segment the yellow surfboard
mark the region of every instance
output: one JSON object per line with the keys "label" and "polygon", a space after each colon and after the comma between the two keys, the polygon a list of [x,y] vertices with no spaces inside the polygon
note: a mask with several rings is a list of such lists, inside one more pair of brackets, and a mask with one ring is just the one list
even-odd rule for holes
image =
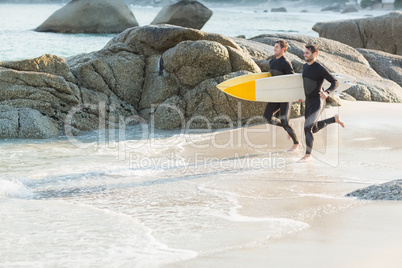
{"label": "yellow surfboard", "polygon": [[255,80],[264,78],[271,77],[271,72],[263,72],[261,73],[255,73],[251,74],[243,75],[229,79],[217,85],[217,88],[229,95],[245,100],[256,101]]}
{"label": "yellow surfboard", "polygon": [[[300,99],[304,100],[305,98],[302,75],[301,73],[292,74],[277,76],[273,76],[269,73],[260,73],[244,75],[227,80],[217,85],[217,88],[226,93],[234,97],[250,101],[273,102],[289,102],[296,101]],[[356,79],[350,75],[332,73],[340,84],[334,93],[337,94],[347,89],[355,84]],[[323,86],[325,89],[329,87],[329,82],[325,80]]]}

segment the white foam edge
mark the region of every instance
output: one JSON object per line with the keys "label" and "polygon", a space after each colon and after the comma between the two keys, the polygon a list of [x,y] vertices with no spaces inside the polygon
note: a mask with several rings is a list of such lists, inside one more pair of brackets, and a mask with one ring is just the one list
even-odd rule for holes
{"label": "white foam edge", "polygon": [[12,180],[8,180],[0,179],[0,198],[9,198],[28,199],[32,199],[35,195],[33,191],[25,186],[23,183],[18,180],[14,179]]}

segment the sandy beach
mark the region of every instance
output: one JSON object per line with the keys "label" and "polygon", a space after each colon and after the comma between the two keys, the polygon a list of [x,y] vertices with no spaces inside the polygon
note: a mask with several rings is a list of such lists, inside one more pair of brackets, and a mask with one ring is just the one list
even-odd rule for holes
{"label": "sandy beach", "polygon": [[[282,152],[292,145],[278,129],[276,136],[277,145],[266,150],[276,152],[275,158],[285,157],[286,168],[279,167],[267,170],[265,177],[263,173],[252,178],[247,178],[247,172],[236,172],[225,187],[245,197],[238,204],[237,213],[254,220],[266,217],[284,217],[305,222],[309,226],[279,238],[271,237],[258,244],[245,245],[236,248],[203,254],[194,259],[169,265],[168,267],[332,267],[336,268],[357,267],[400,267],[400,261],[402,233],[398,228],[402,222],[402,203],[394,201],[362,201],[344,197],[348,192],[377,183],[381,183],[402,178],[402,144],[400,137],[402,130],[402,104],[342,101],[342,106],[325,109],[325,117],[339,113],[347,128],[342,129],[335,124],[328,126],[327,132],[317,135],[315,144],[321,152],[309,163],[296,162],[303,154],[303,150],[293,156]],[[205,153],[219,157],[233,157],[234,152],[229,150],[212,150]],[[246,135],[256,144],[263,145],[267,137],[260,133],[253,135]],[[296,129],[301,128],[304,118],[292,119]],[[243,154],[250,153],[250,147],[244,146],[236,153]],[[230,135],[230,130],[221,134],[222,141]],[[236,184],[240,180],[247,181],[242,189]],[[250,154],[258,155],[265,150],[257,149]],[[308,193],[300,198],[294,198],[297,193]],[[235,130],[239,136],[246,129]],[[196,153],[189,148],[189,154]],[[278,176],[269,176],[273,172]],[[179,243],[174,245],[183,248]],[[250,129],[258,129],[262,125]],[[325,147],[327,153],[322,153]]]}
{"label": "sandy beach", "polygon": [[368,203],[344,212],[335,213],[315,220],[311,223],[309,228],[294,235],[280,239],[257,248],[239,250],[228,253],[207,256],[182,263],[172,265],[169,267],[246,267],[285,267],[320,267],[343,268],[378,267],[400,267],[400,256],[402,249],[400,242],[402,238],[402,233],[396,229],[402,222],[401,212],[402,208],[400,204],[393,202],[386,201]]}

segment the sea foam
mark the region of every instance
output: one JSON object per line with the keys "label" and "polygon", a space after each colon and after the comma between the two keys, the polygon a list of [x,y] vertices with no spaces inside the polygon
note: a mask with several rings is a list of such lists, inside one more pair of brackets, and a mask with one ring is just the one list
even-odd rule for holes
{"label": "sea foam", "polygon": [[10,180],[4,180],[0,179],[0,198],[13,198],[26,199],[30,199],[34,197],[34,195],[33,191],[29,189],[23,184],[19,181],[18,180],[14,180],[8,181]]}

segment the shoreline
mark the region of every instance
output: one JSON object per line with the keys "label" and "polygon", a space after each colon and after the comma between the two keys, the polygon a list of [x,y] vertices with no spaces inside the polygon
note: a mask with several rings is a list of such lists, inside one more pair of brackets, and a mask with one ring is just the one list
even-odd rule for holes
{"label": "shoreline", "polygon": [[[253,200],[245,197],[239,201],[238,214],[250,218],[271,217],[275,218],[282,217],[305,222],[310,226],[298,232],[267,240],[253,246],[241,245],[237,248],[214,252],[204,253],[193,259],[170,264],[163,267],[209,267],[213,266],[226,267],[242,267],[246,264],[252,267],[318,267],[351,268],[376,267],[380,264],[390,268],[399,267],[398,260],[402,248],[398,243],[402,238],[402,233],[393,231],[394,227],[402,223],[402,205],[397,201],[368,201],[344,196],[355,190],[401,178],[400,156],[402,152],[402,142],[397,141],[398,134],[402,132],[402,104],[398,103],[358,102],[342,101],[342,106],[328,108],[325,118],[338,111],[347,125],[345,129],[338,129],[339,136],[339,164],[333,165],[317,158],[308,163],[296,163],[303,151],[293,155],[280,153],[277,157],[287,157],[286,169],[268,170],[266,176],[261,175],[248,180],[246,188],[254,188],[256,184],[262,184],[255,194],[263,199]],[[326,135],[329,140],[336,138],[337,127],[333,124],[327,127],[328,132],[316,134],[315,149],[320,150],[320,146],[331,149],[328,142],[324,142]],[[278,134],[277,147],[267,150],[281,152],[289,147],[289,140]],[[205,153],[209,155],[229,157],[234,153],[230,150],[212,150]],[[292,192],[287,193],[284,189],[297,189],[308,194],[296,198]],[[251,137],[254,142],[264,144],[264,136],[258,134]],[[245,179],[247,171],[240,171],[233,177]],[[305,119],[291,119],[297,129]],[[231,192],[234,186],[229,183],[226,190]],[[280,174],[280,178],[271,177],[270,174]],[[174,247],[182,248],[177,242]],[[222,138],[230,133],[222,133]],[[189,154],[196,153],[190,149]],[[271,197],[264,201],[265,196]]]}
{"label": "shoreline", "polygon": [[190,266],[205,267],[217,266],[222,267],[242,267],[246,264],[250,267],[277,267],[286,268],[301,267],[352,268],[372,268],[379,267],[396,268],[400,267],[399,258],[402,248],[399,242],[402,238],[402,232],[392,231],[398,224],[402,224],[402,208],[398,203],[391,201],[382,201],[380,202],[369,202],[363,205],[316,219],[307,229],[285,237],[274,240],[269,243],[253,248],[246,248],[224,253],[219,253],[200,257],[183,262],[173,263],[164,267],[186,267]]}

